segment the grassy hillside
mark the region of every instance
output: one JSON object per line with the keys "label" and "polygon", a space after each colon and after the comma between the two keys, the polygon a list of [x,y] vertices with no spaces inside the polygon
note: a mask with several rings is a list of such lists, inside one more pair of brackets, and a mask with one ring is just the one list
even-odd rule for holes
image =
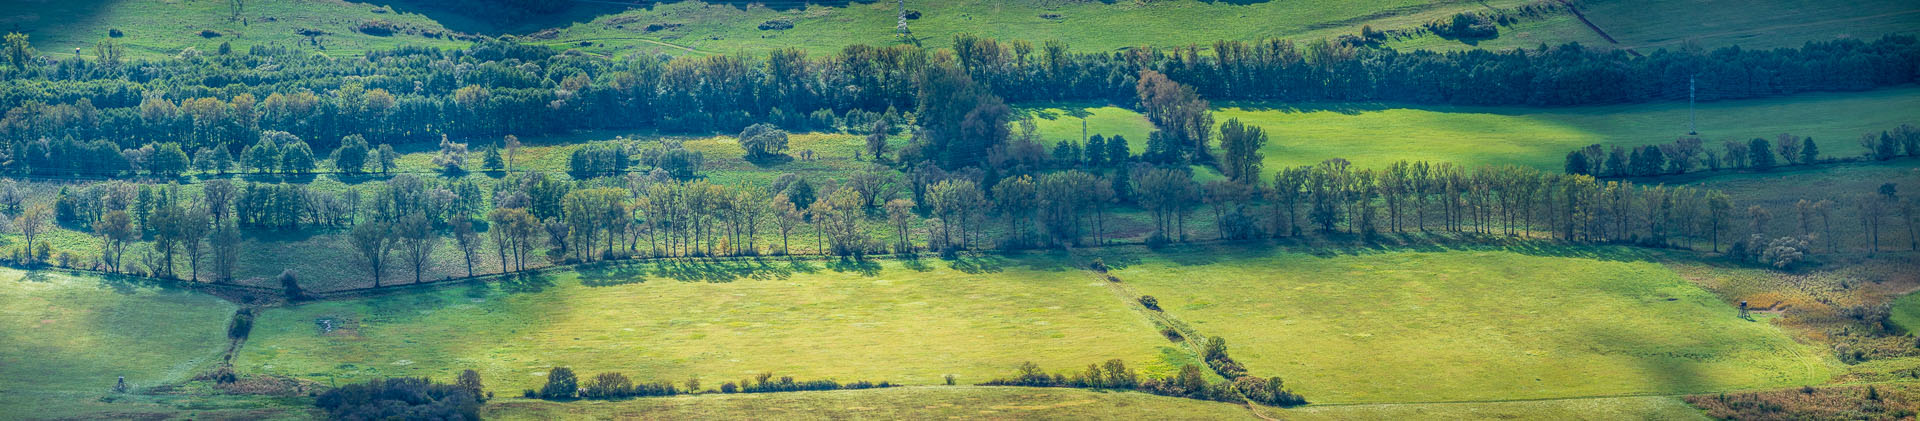
{"label": "grassy hillside", "polygon": [[1825,381],[1830,371],[1820,352],[1790,340],[1773,325],[1736,319],[1734,309],[1712,294],[1690,284],[1659,264],[1637,260],[1631,251],[1607,249],[1538,250],[1536,255],[1502,252],[1401,252],[1329,256],[1220,249],[1146,258],[1115,273],[1201,332],[1226,338],[1233,356],[1255,374],[1283,376],[1293,388],[1319,403],[1404,402],[1547,398],[1652,393],[1688,393],[1733,389],[1785,387]]}
{"label": "grassy hillside", "polygon": [[109,393],[120,375],[136,391],[188,379],[214,366],[227,345],[225,330],[236,306],[212,296],[118,280],[65,275],[53,272],[28,272],[0,268],[0,343],[6,344],[0,355],[0,413],[22,416],[60,416],[106,409],[116,400],[138,402],[151,398]]}
{"label": "grassy hillside", "polygon": [[[1379,28],[1412,27],[1457,12],[1523,4],[1517,0],[1474,2],[1399,0],[1373,2],[1309,1],[1134,1],[986,0],[924,1],[906,1],[906,9],[920,11],[921,18],[909,22],[914,42],[931,47],[945,47],[956,34],[969,32],[1003,39],[1066,40],[1081,51],[1108,51],[1144,45],[1162,46],[1203,45],[1220,39],[1316,38],[1358,33],[1363,24]],[[835,52],[848,43],[884,44],[902,42],[896,32],[898,3],[891,1],[857,0],[813,3],[803,6],[793,2],[687,1],[657,3],[530,37],[531,41],[570,46],[592,43],[585,50],[613,55],[701,52],[708,53],[757,52],[794,46],[816,53]],[[792,29],[766,31],[759,28],[768,21],[790,21]]]}
{"label": "grassy hillside", "polygon": [[[333,56],[351,55],[405,44],[450,47],[464,46],[467,42],[454,39],[456,35],[425,15],[398,12],[381,6],[337,0],[270,1],[246,0],[237,20],[227,0],[12,0],[0,20],[0,30],[25,32],[43,55],[60,58],[70,57],[74,48],[84,48],[83,57],[93,58],[92,46],[99,40],[111,39],[127,47],[128,52],[137,57],[172,56],[189,47],[205,52],[214,51],[221,42],[229,42],[240,51],[254,45],[271,45],[303,49]],[[391,35],[379,36],[358,31],[359,25],[371,22],[388,22],[395,29]],[[110,39],[109,31],[118,29],[123,36]]]}
{"label": "grassy hillside", "polygon": [[[674,381],[697,377],[710,388],[765,372],[805,379],[869,380],[921,385],[938,384],[947,373],[969,383],[1008,375],[1024,360],[1055,370],[1118,358],[1146,373],[1164,374],[1193,361],[1088,274],[1051,259],[1011,261],[985,258],[960,261],[837,263],[766,261],[739,263],[680,262],[591,269],[387,297],[308,304],[266,311],[236,363],[239,371],[341,381],[405,375],[450,378],[464,369],[478,369],[498,393],[509,394],[540,384],[549,368],[567,365],[584,375],[619,370],[636,379]],[[322,334],[315,321],[331,319],[339,329]]]}
{"label": "grassy hillside", "polygon": [[871,390],[731,395],[708,395],[693,397],[651,398],[612,402],[559,403],[523,400],[509,400],[490,403],[482,415],[488,419],[517,420],[574,419],[758,419],[817,420],[872,419],[1145,419],[1171,416],[1193,420],[1258,420],[1251,413],[1237,405],[1124,392],[1099,392],[1071,389],[952,387],[913,387]]}
{"label": "grassy hillside", "polygon": [[1853,38],[1872,39],[1888,33],[1913,34],[1920,31],[1920,5],[1904,0],[1873,0],[1838,2],[1814,0],[1776,0],[1760,1],[1714,0],[1600,0],[1583,2],[1588,17],[1624,45],[1638,49],[1679,48],[1689,41],[1710,48],[1734,45],[1750,48],[1797,47],[1807,41]]}
{"label": "grassy hillside", "polygon": [[1511,420],[1709,420],[1703,413],[1676,397],[1623,397],[1619,398],[1606,398],[1489,402],[1419,404],[1385,404],[1312,406],[1281,411],[1276,414],[1295,421],[1366,419],[1424,420],[1498,419]]}

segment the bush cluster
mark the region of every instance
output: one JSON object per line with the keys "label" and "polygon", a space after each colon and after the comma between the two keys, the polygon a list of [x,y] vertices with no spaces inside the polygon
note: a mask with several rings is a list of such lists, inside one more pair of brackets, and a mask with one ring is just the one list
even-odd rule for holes
{"label": "bush cluster", "polygon": [[326,411],[330,419],[363,419],[367,420],[396,419],[479,420],[480,399],[467,387],[434,383],[425,378],[392,378],[374,380],[361,384],[351,384],[321,393],[314,402],[316,406]]}

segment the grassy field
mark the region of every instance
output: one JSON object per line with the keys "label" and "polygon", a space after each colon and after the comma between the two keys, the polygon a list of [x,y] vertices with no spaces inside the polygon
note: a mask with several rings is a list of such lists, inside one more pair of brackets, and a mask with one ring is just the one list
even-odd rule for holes
{"label": "grassy field", "polygon": [[[76,48],[84,48],[83,57],[92,59],[94,42],[109,38],[109,30],[119,29],[125,36],[115,39],[136,57],[172,56],[189,47],[212,53],[221,42],[229,42],[240,52],[253,45],[274,45],[308,50],[332,56],[352,55],[405,44],[447,47],[463,47],[467,42],[454,40],[450,32],[425,15],[397,12],[377,5],[336,0],[290,1],[246,1],[237,21],[226,0],[19,0],[10,2],[6,16],[0,16],[0,26],[29,34],[35,47],[48,57],[65,58]],[[401,29],[390,36],[369,35],[355,30],[361,23],[386,20]],[[326,34],[309,38],[298,31],[320,31]],[[203,36],[203,30],[221,34],[214,37]]]}
{"label": "grassy field", "polygon": [[227,346],[225,330],[236,306],[212,296],[116,280],[71,276],[53,272],[28,272],[0,268],[0,343],[6,344],[0,355],[0,413],[38,417],[54,417],[105,410],[123,410],[153,406],[155,398],[110,393],[118,377],[123,376],[134,391],[188,379],[214,366]]}
{"label": "grassy field", "polygon": [[[870,380],[922,385],[940,383],[947,373],[969,383],[1010,375],[1019,363],[1031,360],[1051,370],[1075,369],[1117,357],[1147,373],[1165,374],[1192,360],[1085,272],[1056,259],[1019,260],[983,258],[959,261],[836,263],[765,261],[749,263],[675,263],[595,269],[367,299],[317,303],[265,311],[235,366],[243,372],[288,375],[326,382],[344,382],[385,376],[422,375],[450,379],[462,369],[479,369],[495,392],[508,395],[539,384],[550,367],[569,366],[584,375],[619,370],[636,379],[678,381],[697,377],[710,388],[765,372],[805,379]],[[317,319],[335,319],[339,329],[323,335],[315,325]]]}
{"label": "grassy field", "polygon": [[1115,274],[1203,333],[1227,338],[1232,355],[1257,375],[1282,375],[1293,388],[1319,403],[1408,402],[1545,398],[1652,393],[1684,393],[1746,388],[1787,387],[1824,381],[1830,371],[1822,353],[1790,340],[1772,325],[1739,320],[1729,305],[1658,264],[1643,261],[1630,250],[1582,248],[1484,252],[1393,252],[1327,256],[1233,249],[1197,249],[1170,255],[1144,257]]}
{"label": "grassy field", "polygon": [[1798,47],[1809,41],[1825,41],[1848,38],[1873,39],[1886,34],[1913,34],[1920,31],[1920,8],[1909,1],[1879,0],[1840,2],[1805,0],[1740,1],[1736,0],[1588,0],[1577,2],[1588,19],[1620,43],[1614,44],[1603,38],[1574,16],[1565,14],[1525,20],[1513,25],[1500,27],[1500,37],[1468,44],[1433,36],[1425,36],[1395,40],[1387,44],[1395,48],[1458,49],[1476,48],[1491,49],[1534,48],[1543,43],[1552,44],[1575,42],[1591,47],[1618,46],[1648,52],[1659,49],[1678,49],[1690,44],[1709,49],[1736,45],[1751,49]]}
{"label": "grassy field", "polygon": [[[1629,146],[1668,142],[1686,133],[1687,106],[1684,102],[1559,108],[1491,107],[1406,107],[1389,104],[1315,104],[1280,106],[1257,103],[1219,103],[1215,111],[1216,123],[1235,118],[1265,128],[1271,139],[1264,150],[1266,170],[1312,164],[1339,156],[1362,166],[1381,167],[1398,160],[1428,160],[1473,165],[1510,163],[1548,170],[1561,170],[1565,153],[1592,143]],[[1699,131],[1717,152],[1720,141],[1775,136],[1783,132],[1814,137],[1826,156],[1855,156],[1865,151],[1855,142],[1861,133],[1891,129],[1900,124],[1920,124],[1920,88],[1899,88],[1857,93],[1811,94],[1782,98],[1712,102],[1698,105]],[[1035,117],[1045,141],[1080,140],[1082,119],[1089,134],[1124,135],[1135,153],[1143,152],[1152,126],[1140,113],[1121,107],[1090,104],[1040,104],[1028,109]],[[1811,121],[1797,116],[1816,111],[1835,117]]]}
{"label": "grassy field", "polygon": [[1850,38],[1871,39],[1886,34],[1913,34],[1920,31],[1920,5],[1904,0],[1875,0],[1840,2],[1813,0],[1780,0],[1758,1],[1718,0],[1598,0],[1583,2],[1587,17],[1626,46],[1638,49],[1678,48],[1689,42],[1709,48],[1737,45],[1747,48],[1798,47],[1805,42]]}
{"label": "grassy field", "polygon": [[[937,2],[909,1],[905,7],[921,12],[921,18],[909,22],[914,42],[929,47],[947,47],[957,33],[972,33],[1004,39],[1045,40],[1069,40],[1077,51],[1100,52],[1145,45],[1164,46],[1204,45],[1221,39],[1318,38],[1358,33],[1363,24],[1379,28],[1408,28],[1461,11],[1518,5],[1526,1],[1457,2],[1421,0],[1396,0],[1376,2],[1302,1],[1117,1],[1083,2],[1048,0],[962,0]],[[556,33],[527,37],[533,42],[542,42],[610,55],[758,52],[795,46],[817,54],[835,52],[850,43],[881,45],[902,42],[897,33],[897,3],[888,1],[858,0],[810,3],[804,6],[792,2],[690,1],[658,3],[563,28]],[[785,30],[760,30],[762,22],[785,20],[794,26]]]}
{"label": "grassy field", "polygon": [[1623,397],[1581,399],[1425,404],[1385,404],[1312,406],[1281,411],[1276,414],[1286,419],[1307,421],[1320,420],[1387,419],[1400,420],[1461,420],[1465,419],[1540,420],[1709,420],[1703,413],[1676,397]]}
{"label": "grassy field", "polygon": [[630,401],[562,403],[526,400],[507,400],[490,403],[483,414],[485,418],[508,420],[581,419],[737,419],[834,420],[857,419],[1142,419],[1168,417],[1196,420],[1257,420],[1247,409],[1236,405],[1125,392],[1099,392],[1075,389],[976,387],[912,387],[872,390],[731,395],[638,399]]}
{"label": "grassy field", "polygon": [[[1380,167],[1397,160],[1429,160],[1471,165],[1514,164],[1548,170],[1561,170],[1566,152],[1594,143],[1627,146],[1670,142],[1687,132],[1687,105],[1684,101],[1648,104],[1555,108],[1489,107],[1405,107],[1383,104],[1357,104],[1278,106],[1254,103],[1217,104],[1216,122],[1235,118],[1265,128],[1271,139],[1263,150],[1266,170],[1314,163],[1339,156],[1361,166]],[[1864,151],[1856,142],[1860,134],[1920,122],[1920,88],[1896,88],[1857,93],[1800,95],[1780,98],[1713,102],[1698,105],[1699,133],[1716,149],[1721,141],[1775,136],[1784,133],[1814,137],[1826,156],[1856,156]],[[1817,112],[1826,117],[1811,120],[1803,116]]]}

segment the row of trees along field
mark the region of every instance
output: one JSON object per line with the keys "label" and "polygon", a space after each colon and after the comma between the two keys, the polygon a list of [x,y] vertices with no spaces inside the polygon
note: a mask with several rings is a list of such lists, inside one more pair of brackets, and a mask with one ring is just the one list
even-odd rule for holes
{"label": "row of trees along field", "polygon": [[154,149],[235,156],[267,131],[283,131],[305,140],[312,152],[330,151],[354,134],[376,146],[519,134],[533,135],[594,128],[655,128],[672,132],[732,132],[763,121],[791,129],[867,131],[883,116],[913,111],[938,144],[943,136],[969,144],[994,144],[1005,132],[996,125],[967,123],[966,116],[998,116],[1006,101],[1097,100],[1134,104],[1144,75],[1158,74],[1214,100],[1405,101],[1410,103],[1572,105],[1666,100],[1686,97],[1689,77],[1698,81],[1706,99],[1746,98],[1825,90],[1856,90],[1913,82],[1920,59],[1920,43],[1906,36],[1810,43],[1798,49],[1657,51],[1643,57],[1570,45],[1505,51],[1405,52],[1330,41],[1217,42],[1212,48],[1140,49],[1107,53],[1076,53],[1060,42],[1033,44],[961,35],[950,50],[855,45],[823,58],[785,49],[760,58],[741,55],[612,59],[493,39],[459,50],[406,47],[347,58],[331,58],[278,47],[254,46],[245,51],[187,51],[163,60],[129,60],[112,40],[101,40],[90,57],[38,55],[25,35],[9,34],[0,73],[0,108],[8,110],[0,123],[0,168],[15,173],[73,171],[83,168],[127,169],[73,165],[70,160],[103,159],[107,150]]}
{"label": "row of trees along field", "polygon": [[1630,147],[1615,146],[1609,151],[1596,144],[1567,153],[1564,170],[1569,174],[1584,174],[1602,177],[1642,177],[1683,174],[1701,170],[1745,169],[1768,170],[1776,167],[1862,160],[1885,161],[1903,157],[1920,157],[1920,128],[1904,124],[1889,131],[1863,133],[1858,139],[1865,152],[1859,157],[1838,157],[1824,156],[1812,138],[1781,134],[1772,140],[1757,138],[1746,141],[1724,141],[1718,149],[1710,147],[1699,137],[1682,137],[1671,143]]}
{"label": "row of trees along field", "polygon": [[[201,183],[197,197],[178,186],[113,181],[63,188],[54,204],[25,202],[15,182],[0,183],[0,205],[17,215],[10,224],[26,239],[13,258],[24,263],[49,258],[46,242],[38,240],[53,219],[99,238],[98,258],[71,256],[61,259],[72,266],[189,279],[231,280],[241,252],[241,229],[337,231],[377,283],[395,271],[420,282],[438,247],[457,247],[468,274],[521,270],[551,264],[637,257],[747,256],[788,253],[796,243],[836,255],[1104,244],[1112,242],[1120,212],[1139,208],[1153,223],[1149,243],[1345,234],[1366,238],[1391,233],[1426,232],[1543,238],[1579,243],[1619,243],[1738,251],[1736,257],[1759,259],[1769,248],[1792,247],[1797,260],[1814,251],[1807,241],[1824,237],[1829,250],[1841,247],[1831,235],[1835,211],[1851,207],[1877,243],[1880,229],[1914,231],[1916,202],[1886,191],[1847,205],[1825,201],[1784,209],[1739,206],[1721,192],[1684,187],[1648,186],[1508,166],[1470,167],[1402,161],[1380,170],[1354,168],[1337,158],[1317,165],[1282,169],[1272,176],[1197,182],[1187,169],[1136,164],[1111,169],[1059,170],[989,180],[979,170],[896,172],[877,166],[833,185],[815,187],[813,180],[789,176],[765,186],[735,186],[677,179],[662,171],[574,181],[535,172],[509,174],[500,180],[420,178],[408,173],[355,188],[333,182],[310,184],[245,183],[220,179]],[[1800,215],[1803,233],[1768,232],[1774,214]],[[131,261],[122,254],[136,243],[147,243]],[[1797,237],[1800,243],[1772,244],[1781,237]],[[481,252],[498,257],[489,269]],[[1793,264],[1773,257],[1767,263]]]}

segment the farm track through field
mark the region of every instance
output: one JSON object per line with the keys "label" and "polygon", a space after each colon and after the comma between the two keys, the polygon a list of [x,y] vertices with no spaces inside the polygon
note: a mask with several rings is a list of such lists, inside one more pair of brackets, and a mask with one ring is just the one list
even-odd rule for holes
{"label": "farm track through field", "polygon": [[[1562,4],[1579,20],[1598,35],[1610,43],[1617,46],[1622,44],[1609,34],[1602,28],[1591,21],[1569,0],[1557,0]],[[1637,57],[1643,56],[1639,53],[1631,48],[1623,48],[1629,53]]]}
{"label": "farm track through field", "polygon": [[[1202,345],[1195,341],[1205,337],[1173,316],[1164,312],[1146,308],[1137,298],[1143,296],[1104,270],[1087,269],[1089,273],[1093,274],[1096,281],[1106,284],[1109,290],[1129,307],[1147,318],[1155,325],[1173,329],[1182,335],[1182,347],[1194,355],[1196,359],[1204,360]],[[1242,406],[1255,416],[1267,421],[1279,421],[1260,412],[1259,406],[1249,401],[1243,401]]]}

